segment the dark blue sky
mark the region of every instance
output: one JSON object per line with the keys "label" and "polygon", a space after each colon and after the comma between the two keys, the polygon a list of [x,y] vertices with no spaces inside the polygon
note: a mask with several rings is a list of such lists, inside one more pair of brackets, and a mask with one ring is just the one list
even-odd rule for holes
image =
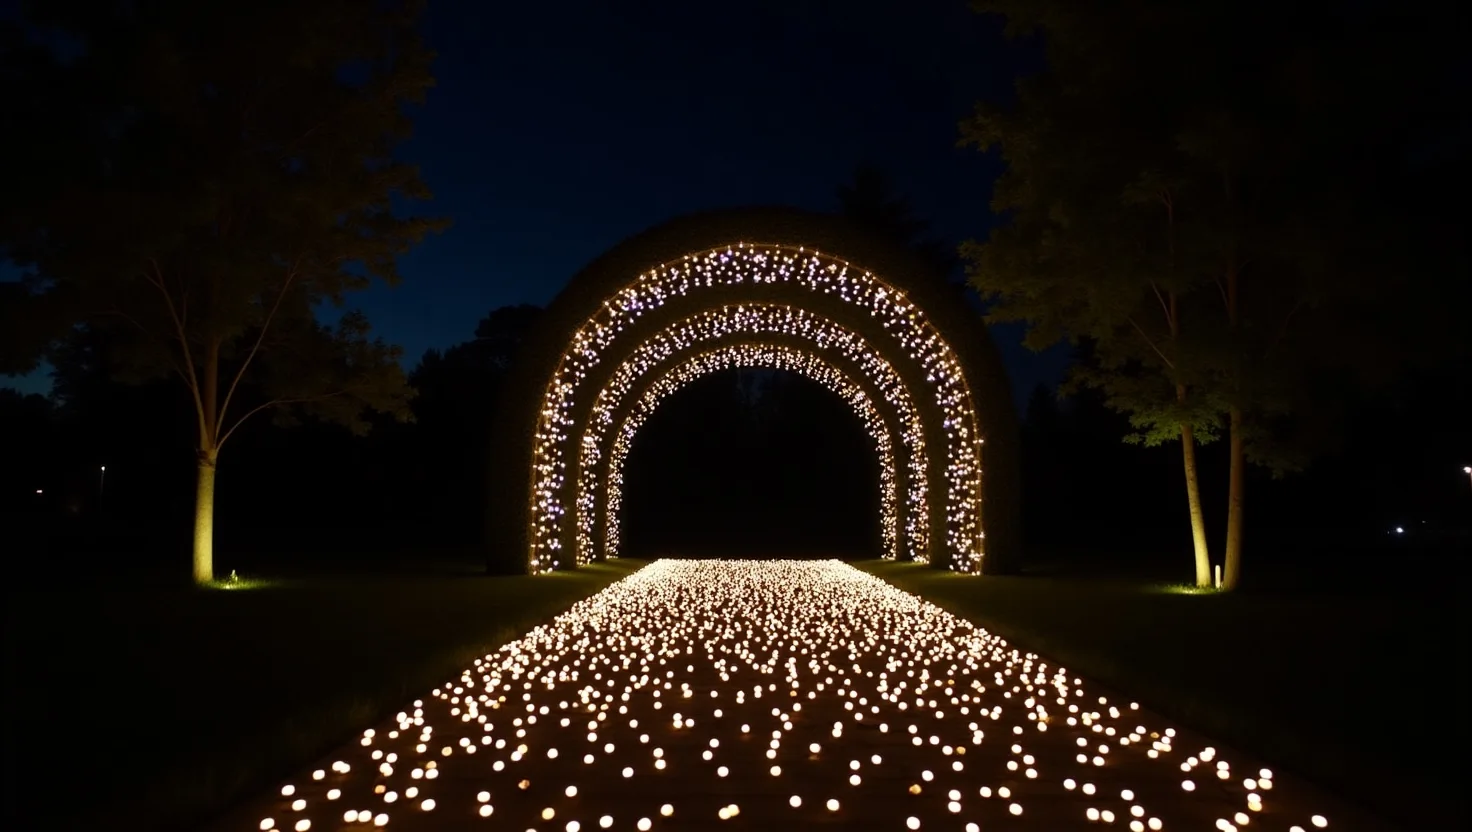
{"label": "dark blue sky", "polygon": [[[403,154],[419,163],[436,198],[425,210],[452,217],[455,226],[403,259],[404,284],[394,290],[376,289],[356,299],[383,336],[402,345],[411,364],[427,349],[469,339],[478,320],[496,306],[547,302],[580,267],[627,236],[684,212],[752,204],[786,204],[825,211],[835,207],[834,191],[861,161],[881,165],[937,235],[954,242],[986,234],[995,161],[956,146],[958,122],[978,99],[1006,96],[1016,75],[1036,59],[1002,38],[1000,22],[973,14],[963,0],[756,0],[730,5],[654,0],[611,3],[589,0],[511,5],[481,0],[430,0],[424,35],[439,55],[435,68],[438,84],[416,116],[416,135]],[[1064,362],[1058,352],[1038,357],[1018,346],[1018,331],[995,331],[1021,396],[1037,382],[1055,380]],[[25,379],[24,389],[44,388],[43,379]]]}

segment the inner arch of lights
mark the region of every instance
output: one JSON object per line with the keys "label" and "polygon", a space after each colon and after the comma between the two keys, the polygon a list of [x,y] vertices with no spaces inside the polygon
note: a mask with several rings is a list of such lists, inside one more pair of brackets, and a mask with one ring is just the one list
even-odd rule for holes
{"label": "inner arch of lights", "polygon": [[563,540],[576,530],[567,528],[567,467],[579,431],[574,414],[578,402],[591,395],[582,384],[607,355],[615,353],[642,317],[670,303],[749,286],[755,298],[775,288],[804,292],[816,302],[838,303],[867,318],[889,335],[890,344],[879,349],[892,363],[901,358],[929,390],[929,397],[940,412],[944,441],[946,563],[955,571],[978,572],[984,552],[984,533],[981,522],[981,437],[974,403],[957,355],[924,313],[902,290],[869,272],[813,250],[790,245],[737,243],[692,253],[646,271],[611,295],[572,335],[544,389],[532,443],[529,562],[531,572],[544,572],[562,565]]}
{"label": "inner arch of lights", "polygon": [[784,306],[755,304],[710,309],[673,324],[646,340],[615,370],[595,402],[582,438],[575,501],[577,512],[577,563],[584,563],[594,558],[597,520],[598,465],[606,455],[607,437],[614,427],[617,414],[641,379],[672,357],[677,357],[711,341],[734,336],[748,337],[762,344],[777,335],[799,339],[810,346],[804,352],[828,353],[857,367],[879,397],[894,407],[900,427],[900,439],[906,449],[907,481],[903,548],[910,559],[927,560],[930,518],[923,422],[909,392],[890,363],[857,334],[818,315]]}
{"label": "inner arch of lights", "polygon": [[[664,400],[693,381],[710,374],[733,368],[759,368],[791,372],[818,383],[844,400],[860,419],[866,433],[874,443],[879,464],[880,524],[883,557],[895,560],[899,554],[898,516],[899,500],[893,438],[888,425],[863,387],[817,354],[789,347],[734,344],[697,355],[665,373],[649,386],[616,432],[609,460],[609,471],[601,508],[604,521],[604,555],[609,558],[618,557],[621,543],[621,511],[625,463],[638,431]],[[579,510],[580,527],[585,517],[591,521],[592,515]],[[580,509],[586,491],[580,489]]]}

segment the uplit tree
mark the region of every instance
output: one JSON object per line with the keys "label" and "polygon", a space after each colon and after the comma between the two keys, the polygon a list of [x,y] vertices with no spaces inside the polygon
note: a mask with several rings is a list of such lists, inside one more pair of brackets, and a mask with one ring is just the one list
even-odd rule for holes
{"label": "uplit tree", "polygon": [[[1311,446],[1302,442],[1304,421],[1322,411],[1314,397],[1344,389],[1341,382],[1383,379],[1412,351],[1409,324],[1424,305],[1383,303],[1429,274],[1394,249],[1405,221],[1388,207],[1402,150],[1424,125],[1428,99],[1409,93],[1428,66],[1403,32],[1388,38],[1381,24],[1325,2],[1276,11],[1270,27],[1235,3],[1108,2],[1079,4],[1050,0],[985,0],[977,9],[1005,15],[1013,34],[1042,32],[1049,70],[1020,83],[1015,107],[982,107],[963,127],[965,139],[986,149],[999,147],[1008,169],[997,186],[992,207],[1009,221],[988,240],[965,247],[972,284],[997,301],[992,319],[1028,321],[1032,347],[1081,336],[1094,342],[1096,361],[1075,367],[1070,383],[1097,387],[1139,430],[1127,439],[1150,444],[1181,438],[1199,584],[1210,579],[1192,445],[1225,429],[1229,437],[1229,495],[1224,553],[1226,587],[1240,580],[1246,464],[1256,462],[1279,474],[1302,467]],[[1400,57],[1380,64],[1361,59],[1376,50]]]}
{"label": "uplit tree", "polygon": [[193,574],[199,584],[213,580],[214,483],[221,450],[244,420],[268,411],[287,421],[305,412],[365,432],[371,410],[408,418],[410,392],[395,348],[372,336],[363,314],[344,309],[349,292],[400,279],[395,260],[441,223],[400,215],[401,202],[429,197],[416,169],[393,157],[394,148],[411,132],[405,106],[419,102],[432,82],[429,54],[415,33],[418,3],[361,3],[345,0],[201,3],[157,0],[125,4],[81,1],[26,4],[22,21],[0,32],[0,80],[17,129],[2,163],[8,198],[0,209],[0,242],[27,271],[23,296],[8,295],[6,317],[38,320],[47,331],[21,339],[32,348],[62,339],[68,327],[84,324],[107,335],[115,378],[175,377],[188,392],[198,453]]}
{"label": "uplit tree", "polygon": [[1148,102],[1132,100],[1131,79],[1112,73],[1080,83],[1066,77],[1073,42],[1064,36],[1049,42],[1053,72],[1020,83],[1018,108],[979,107],[975,117],[962,125],[964,139],[986,150],[999,146],[1008,168],[994,190],[993,209],[1009,219],[985,243],[969,242],[962,246],[971,284],[991,303],[989,321],[1029,323],[1024,344],[1040,351],[1064,339],[1088,339],[1090,360],[1073,363],[1063,393],[1085,385],[1099,389],[1110,407],[1128,414],[1134,430],[1125,441],[1150,446],[1180,440],[1197,585],[1210,586],[1211,570],[1196,454],[1196,444],[1213,441],[1220,424],[1220,403],[1204,389],[1200,321],[1189,309],[1205,282],[1178,209],[1181,184],[1148,169],[1155,147],[1140,140],[1138,126],[1120,113],[1121,106],[1148,107]]}

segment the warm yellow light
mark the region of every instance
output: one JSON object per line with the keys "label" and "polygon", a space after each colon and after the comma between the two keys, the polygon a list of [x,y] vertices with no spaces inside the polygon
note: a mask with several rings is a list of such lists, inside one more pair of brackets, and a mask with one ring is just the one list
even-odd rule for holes
{"label": "warm yellow light", "polygon": [[[910,594],[835,561],[658,561],[469,666],[358,742],[321,779],[311,769],[275,794],[251,822],[265,832],[389,822],[389,813],[359,808],[367,795],[381,808],[402,808],[397,825],[441,818],[505,818],[504,827],[580,830],[615,826],[601,802],[613,798],[641,830],[676,813],[659,766],[680,774],[682,790],[703,780],[718,794],[729,778],[738,780],[748,814],[772,810],[785,800],[786,828],[804,828],[841,809],[838,797],[793,794],[833,760],[861,802],[905,783],[915,799],[914,819],[943,807],[958,829],[979,793],[986,810],[1068,829],[1032,802],[1052,793],[1078,802],[1073,821],[1112,824],[1137,832],[1166,828],[1146,810],[1169,788],[1196,813],[1236,829],[1280,817],[1311,818],[1303,825],[1323,829],[1328,821],[1306,811],[1291,787],[1274,790],[1271,771],[1225,780],[1220,774],[1254,770],[1211,747],[1191,746],[1155,716],[1088,693],[1084,681]],[[733,803],[681,811],[686,818],[732,820],[744,810]],[[514,786],[535,804],[491,807],[493,795]],[[1093,755],[1108,759],[1107,788],[1084,780]],[[765,773],[795,782],[795,787],[749,790],[752,781],[778,785],[750,762],[765,754]],[[1029,729],[1039,712],[1055,708],[1060,718],[1046,735]],[[638,779],[604,795],[606,771]],[[547,754],[572,742],[587,754]],[[870,766],[886,766],[883,777],[869,777]],[[1195,788],[1203,775],[1218,788]],[[1072,768],[1080,751],[1088,768]],[[844,816],[863,811],[852,802]]]}
{"label": "warm yellow light", "polygon": [[[570,417],[577,401],[591,401],[603,393],[582,389],[592,369],[616,348],[644,350],[643,358],[630,359],[638,371],[690,345],[652,336],[636,346],[623,337],[638,319],[674,298],[698,295],[715,288],[777,284],[850,305],[857,312],[869,316],[898,342],[897,354],[924,374],[926,400],[934,402],[947,447],[930,451],[944,461],[946,501],[946,549],[953,569],[975,572],[982,556],[980,450],[984,440],[958,358],[922,311],[897,290],[875,276],[817,252],[784,246],[740,244],[693,254],[645,273],[609,298],[573,335],[544,394],[534,441],[530,566],[534,572],[547,571],[592,549],[577,540],[586,527],[564,528],[564,518],[577,522],[576,511],[568,511],[564,487],[574,489],[572,504],[577,507],[579,483],[566,481],[569,455],[581,452],[587,428]],[[800,336],[813,328],[814,316],[800,308],[758,303],[726,306],[705,315],[722,334],[747,334],[758,340],[767,331]],[[781,326],[776,330],[751,329],[747,323],[765,314]],[[625,382],[614,380],[605,389],[622,390]]]}

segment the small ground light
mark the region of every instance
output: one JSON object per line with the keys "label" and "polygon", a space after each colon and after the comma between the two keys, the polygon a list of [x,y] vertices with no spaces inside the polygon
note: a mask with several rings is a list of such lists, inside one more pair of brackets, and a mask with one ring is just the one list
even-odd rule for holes
{"label": "small ground light", "polygon": [[[1133,746],[1149,742],[1151,751],[1172,752],[1176,733],[1173,728],[1151,725],[1152,716],[1119,702],[1117,707],[1101,696],[1086,696],[1083,682],[1049,666],[1045,672],[1034,660],[991,634],[979,634],[964,622],[939,611],[927,612],[915,606],[914,599],[840,563],[763,562],[759,565],[718,562],[660,561],[588,599],[556,622],[477,660],[474,667],[435,690],[431,700],[416,700],[389,725],[362,732],[366,744],[352,748],[354,766],[338,760],[327,770],[308,770],[303,781],[276,787],[292,812],[326,811],[334,817],[310,817],[311,831],[344,823],[388,825],[389,815],[334,803],[354,781],[339,782],[339,775],[362,769],[362,778],[390,777],[395,767],[406,768],[402,791],[391,791],[384,782],[370,788],[386,807],[423,817],[423,813],[496,817],[524,811],[542,818],[538,828],[563,832],[634,827],[646,832],[672,820],[675,806],[669,803],[647,807],[645,817],[634,814],[615,825],[614,816],[595,811],[596,807],[538,804],[492,809],[491,799],[500,793],[494,782],[513,783],[525,793],[541,775],[532,771],[530,780],[508,772],[486,783],[482,790],[468,789],[469,807],[446,795],[421,795],[446,782],[474,780],[482,770],[505,772],[504,762],[458,752],[478,745],[467,739],[447,739],[470,730],[494,738],[495,754],[540,761],[552,734],[586,720],[589,741],[623,766],[619,753],[650,754],[678,769],[681,761],[657,746],[661,736],[637,732],[651,729],[642,706],[655,713],[691,688],[677,668],[662,668],[666,654],[642,640],[647,632],[675,632],[679,623],[702,617],[718,622],[734,598],[753,607],[742,619],[765,620],[770,610],[798,616],[790,630],[794,641],[783,649],[798,650],[790,666],[765,652],[752,650],[757,643],[740,634],[723,637],[732,639],[722,670],[787,666],[791,692],[806,687],[810,672],[821,692],[861,702],[873,686],[878,700],[896,705],[892,712],[876,711],[881,716],[933,716],[934,743],[940,752],[986,764],[982,735],[1003,711],[990,705],[999,697],[1017,705],[1017,719],[1057,700],[1057,724],[1083,722],[1084,737],[1014,738],[1007,721],[995,726],[1004,738],[993,753],[1014,755],[1019,766],[1041,765],[1048,757],[1047,743],[1057,743],[1071,755],[1080,749],[1114,747],[1109,759],[1141,753]],[[951,830],[980,831],[976,823],[958,823],[967,788],[984,799],[997,798],[988,808],[1019,820],[1035,813],[1028,794],[1017,794],[1011,785],[969,786],[947,782],[942,771],[920,771],[913,784],[907,779],[898,786],[923,797],[914,800],[917,810],[934,796],[950,810],[925,823],[923,811],[898,818],[913,831],[949,821]],[[1200,786],[1195,778],[1232,780],[1246,788],[1246,806],[1234,815],[1227,809],[1222,822],[1241,829],[1261,811],[1264,798],[1257,793],[1273,789],[1272,771],[1263,768],[1244,778],[1251,768],[1219,757],[1217,749],[1205,747],[1180,764],[1184,775],[1177,799],[1218,803],[1218,789]],[[752,688],[734,689],[725,715],[733,717],[729,729],[749,727],[774,756],[787,734],[774,728],[790,721],[799,709],[776,680]],[[1129,761],[1105,787],[1068,778],[1053,781],[1053,773],[1043,768],[1034,782],[1060,782],[1064,790],[1087,797],[1108,794],[1126,803],[1117,810],[1079,806],[1076,811],[1091,821],[1120,824],[1132,832],[1156,832],[1166,827],[1135,802],[1141,793],[1129,779],[1134,764]],[[800,782],[783,797],[772,788],[774,800],[787,800],[795,820],[806,810],[830,811],[832,820],[863,809],[856,802],[802,791],[802,764],[792,763],[779,780],[759,779],[773,785],[796,778]],[[900,707],[899,697],[921,681],[909,672],[924,673],[923,658],[958,655],[955,666],[931,665],[929,681],[937,690],[936,701]],[[982,691],[979,684],[1010,672],[1021,682],[1047,685],[1046,701],[1031,688],[1018,703],[1015,691]],[[584,632],[590,621],[608,622],[608,654],[591,655],[571,634]],[[883,621],[884,632],[905,634],[901,643],[836,632],[832,622],[848,620],[855,629]],[[724,823],[738,819],[742,808],[733,802],[717,810],[681,808],[703,828],[718,828],[709,822],[713,813]],[[550,788],[548,795],[597,804],[605,796],[564,780]],[[309,819],[301,814],[277,826],[275,818],[257,819],[262,832],[295,832],[294,826]],[[930,731],[921,731],[919,718],[894,723],[901,737],[930,739]],[[878,754],[863,759],[849,753],[847,777],[859,778],[867,762],[880,765]],[[608,672],[616,659],[631,676],[621,692],[616,678],[606,686],[588,682],[608,682]],[[743,707],[772,712],[773,724],[742,723]],[[690,738],[708,750],[726,748],[730,740],[697,733]],[[976,654],[958,654],[952,649],[960,637],[975,639]],[[567,762],[564,771],[588,771],[575,760],[583,755],[563,753],[556,759]],[[745,770],[738,763],[725,773],[732,779],[760,775],[760,768]],[[862,794],[871,794],[879,777],[864,776],[853,786]],[[684,735],[698,722],[687,715],[675,715],[675,727]],[[1303,828],[1320,829],[1328,825],[1324,818],[1303,813]],[[847,751],[837,739],[818,750],[829,756]],[[715,782],[723,767],[714,763],[700,770]],[[821,657],[832,647],[847,648],[831,661]],[[434,751],[442,746],[456,751],[443,759]],[[636,610],[648,616],[635,622],[627,613]],[[692,673],[695,659],[678,663]],[[667,711],[653,720],[668,725]],[[688,640],[699,632],[692,628],[683,633]],[[621,769],[626,776],[635,774],[632,766]],[[545,686],[527,679],[549,680]],[[473,729],[478,719],[483,730]]]}

